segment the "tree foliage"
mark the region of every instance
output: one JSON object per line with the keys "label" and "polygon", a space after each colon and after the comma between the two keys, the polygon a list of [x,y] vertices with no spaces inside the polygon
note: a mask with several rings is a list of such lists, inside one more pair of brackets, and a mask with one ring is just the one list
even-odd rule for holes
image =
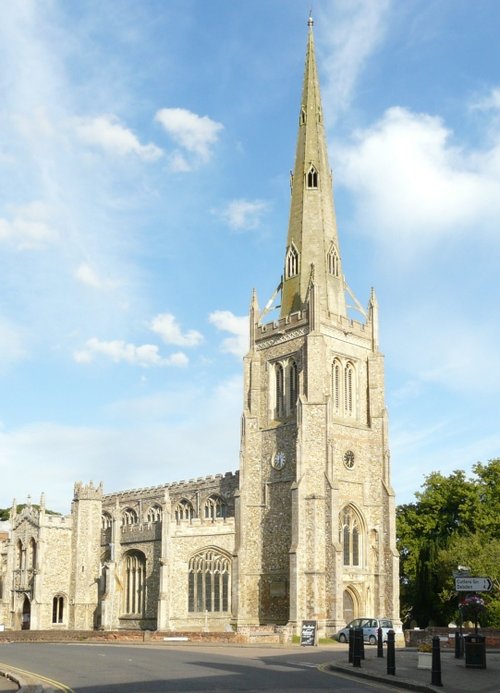
{"label": "tree foliage", "polygon": [[405,622],[415,621],[419,627],[435,624],[444,625],[457,617],[458,597],[454,589],[453,573],[460,566],[468,566],[473,575],[493,577],[497,591],[485,596],[488,606],[485,616],[491,625],[500,625],[500,597],[498,593],[500,573],[500,457],[486,464],[478,463],[473,467],[474,476],[468,479],[462,470],[454,471],[447,477],[436,471],[427,476],[421,491],[416,493],[416,502],[397,507],[397,537],[400,559],[402,617]]}

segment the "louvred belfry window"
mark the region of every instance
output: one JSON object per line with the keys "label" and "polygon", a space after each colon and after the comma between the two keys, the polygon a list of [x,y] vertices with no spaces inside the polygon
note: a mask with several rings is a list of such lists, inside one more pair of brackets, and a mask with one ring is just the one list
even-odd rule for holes
{"label": "louvred belfry window", "polygon": [[306,185],[308,189],[318,189],[318,173],[315,167],[311,166],[307,173],[306,178]]}
{"label": "louvred belfry window", "polygon": [[293,277],[297,275],[299,270],[299,257],[298,252],[292,244],[287,251],[285,266],[285,275],[287,279]]}

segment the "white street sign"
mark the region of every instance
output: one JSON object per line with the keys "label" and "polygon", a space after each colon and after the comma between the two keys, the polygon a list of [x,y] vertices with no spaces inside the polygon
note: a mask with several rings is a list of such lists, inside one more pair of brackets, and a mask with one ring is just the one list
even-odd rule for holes
{"label": "white street sign", "polygon": [[493,584],[492,578],[486,577],[478,577],[464,576],[455,578],[455,587],[456,591],[475,592],[487,592],[491,591]]}

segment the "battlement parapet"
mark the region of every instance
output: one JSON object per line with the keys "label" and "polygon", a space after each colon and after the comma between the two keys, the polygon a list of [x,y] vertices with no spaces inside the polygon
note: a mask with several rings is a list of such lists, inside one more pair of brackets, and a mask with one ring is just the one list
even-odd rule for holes
{"label": "battlement parapet", "polygon": [[306,308],[304,310],[295,312],[271,322],[262,324],[261,323],[257,324],[256,335],[256,341],[268,338],[278,333],[280,334],[294,328],[307,325],[308,321],[308,312]]}
{"label": "battlement parapet", "polygon": [[101,500],[103,496],[103,486],[102,481],[98,486],[94,486],[93,480],[86,484],[79,481],[74,484],[74,501],[83,500]]}

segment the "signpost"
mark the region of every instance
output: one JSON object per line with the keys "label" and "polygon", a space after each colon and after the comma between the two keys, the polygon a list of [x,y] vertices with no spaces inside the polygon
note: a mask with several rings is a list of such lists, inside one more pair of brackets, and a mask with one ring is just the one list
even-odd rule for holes
{"label": "signpost", "polygon": [[459,592],[487,592],[491,591],[493,584],[493,580],[489,577],[481,577],[464,576],[460,577],[455,577],[455,589]]}

